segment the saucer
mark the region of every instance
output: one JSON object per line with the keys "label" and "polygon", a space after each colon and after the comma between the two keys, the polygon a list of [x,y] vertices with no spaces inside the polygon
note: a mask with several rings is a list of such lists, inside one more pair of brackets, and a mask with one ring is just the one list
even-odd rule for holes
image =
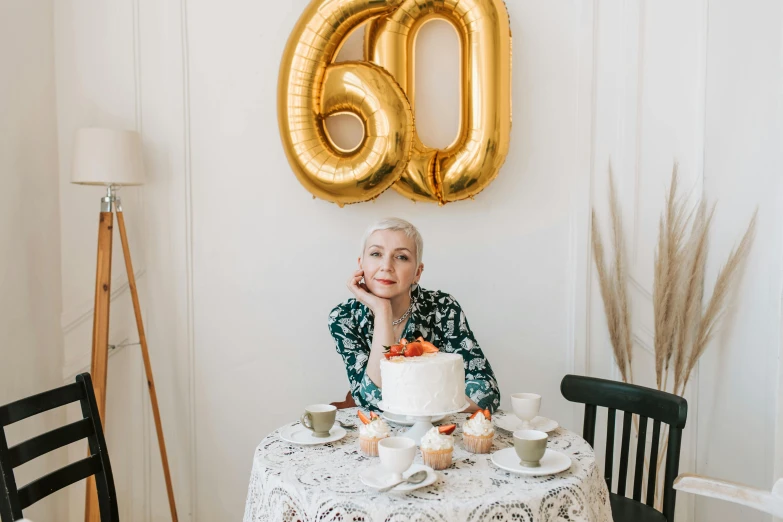
{"label": "saucer", "polygon": [[531,429],[546,432],[550,432],[560,427],[557,421],[540,416],[536,417],[530,421],[530,427],[523,427],[523,421],[518,418],[513,414],[505,414],[507,415],[493,417],[493,420],[496,426],[507,431],[512,432],[522,429]]}
{"label": "saucer", "polygon": [[281,429],[279,434],[281,439],[287,442],[300,445],[318,445],[337,441],[345,437],[347,433],[345,429],[336,424],[331,428],[329,437],[320,438],[313,435],[311,431],[307,429],[297,422]]}
{"label": "saucer", "polygon": [[525,467],[521,465],[519,457],[513,447],[498,451],[492,454],[491,460],[497,467],[513,473],[530,476],[540,476],[551,475],[559,473],[569,469],[572,463],[570,457],[564,454],[548,448],[540,462],[540,467],[534,468]]}
{"label": "saucer", "polygon": [[391,413],[402,416],[410,416],[428,420],[433,418],[462,412],[469,407],[470,403],[466,401],[465,404],[458,409],[453,409],[448,411],[434,412],[430,414],[409,414],[404,412],[388,409],[382,399],[377,405],[379,409],[386,413]]}
{"label": "saucer", "polygon": [[[395,424],[405,426],[413,426],[415,422],[408,419],[408,416],[396,414],[388,412],[383,412],[382,417],[386,420]],[[442,415],[431,418],[431,422],[438,422],[444,419],[446,417]]]}
{"label": "saucer", "polygon": [[[360,478],[363,484],[375,489],[379,489],[392,485],[391,474],[383,468],[379,463],[364,469],[360,474]],[[388,492],[408,492],[413,490],[431,485],[437,481],[438,475],[433,469],[426,465],[414,463],[407,471],[402,474],[405,479],[417,471],[423,470],[427,470],[427,478],[422,482],[418,484],[401,484]]]}

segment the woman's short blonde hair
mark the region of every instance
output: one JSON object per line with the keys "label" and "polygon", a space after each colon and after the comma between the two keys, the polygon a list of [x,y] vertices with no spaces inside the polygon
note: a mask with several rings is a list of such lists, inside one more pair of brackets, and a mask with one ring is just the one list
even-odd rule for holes
{"label": "woman's short blonde hair", "polygon": [[367,228],[362,238],[361,245],[361,250],[360,257],[363,256],[367,240],[374,232],[384,230],[401,231],[408,237],[413,239],[416,247],[416,265],[419,266],[422,262],[424,245],[422,236],[416,227],[409,222],[399,218],[385,218],[376,222]]}

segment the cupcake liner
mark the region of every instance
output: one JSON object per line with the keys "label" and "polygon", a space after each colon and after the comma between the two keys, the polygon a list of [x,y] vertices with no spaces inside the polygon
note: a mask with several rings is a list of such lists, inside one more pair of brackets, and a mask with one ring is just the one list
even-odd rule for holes
{"label": "cupcake liner", "polygon": [[476,436],[463,433],[463,442],[466,450],[472,453],[481,454],[489,453],[493,445],[494,433],[486,436]]}
{"label": "cupcake liner", "polygon": [[434,470],[442,470],[447,468],[452,464],[453,448],[438,450],[431,450],[421,449],[424,464],[430,467]]}
{"label": "cupcake liner", "polygon": [[375,438],[363,437],[359,436],[359,443],[361,452],[368,456],[378,457],[378,442],[382,439]]}

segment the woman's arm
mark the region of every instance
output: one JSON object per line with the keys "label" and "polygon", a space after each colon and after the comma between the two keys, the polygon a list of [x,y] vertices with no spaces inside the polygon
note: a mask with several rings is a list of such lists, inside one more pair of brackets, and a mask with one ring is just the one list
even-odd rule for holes
{"label": "woman's arm", "polygon": [[382,386],[380,371],[380,362],[386,347],[395,344],[393,329],[392,309],[390,300],[376,296],[370,292],[362,281],[364,276],[363,270],[356,270],[346,284],[358,301],[362,303],[372,311],[374,318],[372,343],[370,349],[369,359],[366,368],[366,374],[371,383],[379,388]]}
{"label": "woman's arm", "polygon": [[377,403],[381,397],[380,388],[373,383],[367,371],[371,351],[354,317],[356,309],[347,304],[335,307],[330,314],[328,323],[330,332],[335,342],[336,351],[340,354],[343,360],[349,382],[350,392],[356,403],[363,408],[377,409]]}
{"label": "woman's arm", "polygon": [[379,314],[374,314],[374,327],[373,338],[366,372],[371,381],[378,387],[382,388],[382,383],[380,371],[380,362],[385,351],[385,347],[391,346],[395,344],[391,314],[391,306],[389,305],[388,309],[381,310]]}

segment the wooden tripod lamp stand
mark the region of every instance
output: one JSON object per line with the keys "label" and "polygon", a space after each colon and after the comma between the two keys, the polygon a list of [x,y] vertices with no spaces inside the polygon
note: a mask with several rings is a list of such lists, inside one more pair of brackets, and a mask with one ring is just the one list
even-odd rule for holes
{"label": "wooden tripod lamp stand", "polygon": [[[76,133],[72,170],[72,183],[105,186],[107,191],[101,201],[98,240],[91,369],[97,404],[101,419],[105,426],[105,406],[108,364],[108,342],[111,288],[111,273],[113,218],[116,212],[126,268],[155,423],[172,518],[174,522],[178,520],[153,376],[143,324],[138,295],[120,199],[116,196],[116,190],[123,186],[143,184],[145,176],[140,136],[134,131],[89,128],[80,130]],[[89,477],[87,484],[85,522],[98,522],[100,518],[94,477]]]}

